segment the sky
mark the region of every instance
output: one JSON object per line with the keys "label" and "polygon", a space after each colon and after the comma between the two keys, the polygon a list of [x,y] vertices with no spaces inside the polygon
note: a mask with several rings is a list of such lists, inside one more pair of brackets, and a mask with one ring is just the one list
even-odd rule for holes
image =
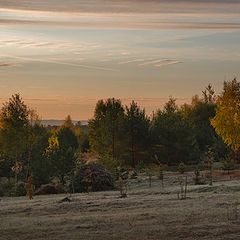
{"label": "sky", "polygon": [[0,103],[5,102],[13,93],[20,93],[26,103],[37,111],[43,119],[63,119],[69,114],[76,120],[85,120],[92,117],[97,100],[111,97],[120,98],[126,105],[132,100],[136,101],[149,113],[163,106],[170,96],[176,97],[178,103],[190,102],[192,95],[199,94],[210,83],[214,86],[216,93],[221,92],[223,80],[231,80],[240,74],[240,0],[232,0],[228,1],[220,0],[147,0],[8,0],[0,0]]}

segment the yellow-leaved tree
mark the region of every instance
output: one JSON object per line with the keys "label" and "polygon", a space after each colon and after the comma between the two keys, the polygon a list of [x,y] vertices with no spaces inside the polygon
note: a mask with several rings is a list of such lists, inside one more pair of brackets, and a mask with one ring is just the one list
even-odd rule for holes
{"label": "yellow-leaved tree", "polygon": [[217,134],[221,136],[224,142],[236,153],[240,151],[240,83],[235,79],[233,80],[224,82],[224,86],[223,91],[220,95],[217,100],[217,108],[215,117],[211,121],[212,126],[214,127]]}

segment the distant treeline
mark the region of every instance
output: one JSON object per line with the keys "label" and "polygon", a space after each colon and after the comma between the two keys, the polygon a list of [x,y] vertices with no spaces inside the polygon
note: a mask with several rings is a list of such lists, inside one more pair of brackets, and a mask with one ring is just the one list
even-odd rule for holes
{"label": "distant treeline", "polygon": [[216,96],[211,85],[207,86],[202,92],[202,96],[194,96],[191,103],[178,106],[174,98],[170,98],[163,108],[158,110],[151,115],[147,115],[144,110],[133,100],[129,106],[124,106],[119,99],[111,98],[104,100],[99,100],[96,105],[93,119],[89,120],[89,125],[83,125],[79,122],[74,124],[69,115],[61,126],[53,127],[47,127],[43,125],[36,112],[28,108],[19,94],[15,94],[2,106],[0,114],[0,176],[9,178],[24,179],[29,175],[33,176],[35,185],[40,185],[49,182],[51,178],[57,178],[63,183],[73,176],[77,167],[87,161],[98,161],[108,168],[113,169],[119,166],[135,168],[141,165],[156,164],[177,165],[182,162],[186,164],[196,164],[203,160],[207,152],[211,151],[216,161],[229,157],[239,160],[240,140],[240,83],[235,79],[224,83],[222,94]]}

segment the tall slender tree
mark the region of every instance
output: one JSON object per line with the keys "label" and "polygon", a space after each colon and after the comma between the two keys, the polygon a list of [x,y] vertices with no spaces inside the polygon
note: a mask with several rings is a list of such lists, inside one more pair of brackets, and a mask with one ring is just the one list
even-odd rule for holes
{"label": "tall slender tree", "polygon": [[112,98],[105,100],[98,101],[95,108],[94,118],[89,122],[89,129],[90,143],[93,151],[97,153],[100,158],[109,157],[115,161],[119,159],[122,136],[122,132],[124,117],[124,109],[120,100]]}
{"label": "tall slender tree", "polygon": [[[14,94],[8,101],[3,104],[0,115],[0,149],[3,156],[11,162],[12,165],[14,165],[13,169],[17,170],[16,167],[22,165],[24,154],[27,150],[28,144],[28,139],[29,127],[30,123],[29,116],[30,113],[28,108],[20,96],[20,94]],[[17,173],[17,171],[14,172]]]}
{"label": "tall slender tree", "polygon": [[143,160],[143,155],[147,152],[149,144],[149,128],[150,120],[147,116],[145,112],[145,110],[141,110],[139,106],[133,100],[130,106],[131,107],[126,106],[125,128],[124,131],[126,132],[127,148],[130,153],[131,157],[131,163],[132,167],[135,167],[138,162],[139,164],[139,160]]}

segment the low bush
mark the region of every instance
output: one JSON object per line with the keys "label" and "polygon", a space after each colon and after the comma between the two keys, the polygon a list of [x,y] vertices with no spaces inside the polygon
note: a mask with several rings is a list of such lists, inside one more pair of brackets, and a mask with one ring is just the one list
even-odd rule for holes
{"label": "low bush", "polygon": [[18,184],[17,182],[16,188],[16,190],[14,186],[13,190],[13,195],[16,196],[24,196],[26,195],[26,191],[25,184],[24,182],[19,182]]}
{"label": "low bush", "polygon": [[77,192],[100,191],[106,191],[115,189],[114,184],[114,180],[111,174],[101,165],[94,163],[90,163],[88,164],[84,164],[79,167],[75,173],[74,179],[73,182],[74,191]]}
{"label": "low bush", "polygon": [[13,196],[24,196],[26,195],[26,191],[24,182],[18,182],[16,186],[15,185],[13,182],[5,182],[0,184],[0,196],[4,196],[8,197]]}
{"label": "low bush", "polygon": [[14,184],[10,182],[3,182],[5,183],[1,183],[0,186],[0,196],[11,196],[12,190],[14,186]]}
{"label": "low bush", "polygon": [[42,185],[35,191],[34,195],[40,195],[57,194],[64,193],[65,191],[64,186],[59,184],[50,184],[52,183],[48,184]]}

